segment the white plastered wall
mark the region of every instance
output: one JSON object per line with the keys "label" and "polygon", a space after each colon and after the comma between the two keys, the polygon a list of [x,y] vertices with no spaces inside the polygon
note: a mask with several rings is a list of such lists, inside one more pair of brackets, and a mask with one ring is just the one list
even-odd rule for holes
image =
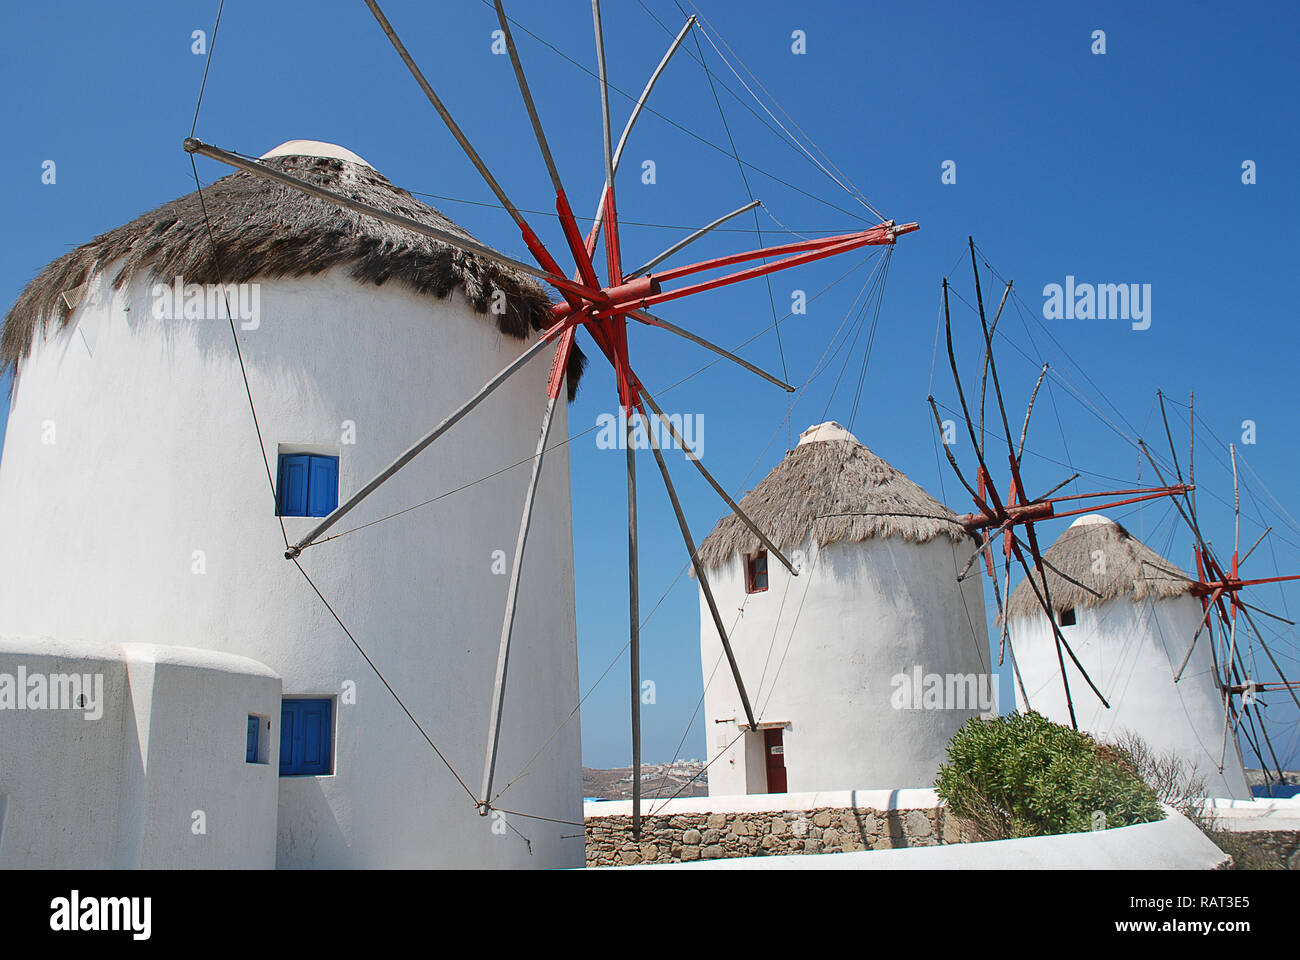
{"label": "white plastered wall", "polygon": [[[183,645],[252,656],[283,678],[285,694],[336,697],[335,771],[328,776],[280,778],[276,863],[286,867],[566,866],[583,863],[583,842],[570,827],[539,820],[513,822],[533,845],[474,810],[473,801],[448,772],[283,551],[317,521],[276,517],[263,451],[274,475],[278,444],[327,444],[339,448],[341,501],[471,395],[524,348],[455,294],[443,301],[417,295],[394,281],[380,287],[358,285],[337,269],[317,277],[263,282],[257,328],[238,331],[261,432],[261,451],[226,320],[154,320],[153,278],[138,278],[117,291],[101,276],[90,283],[69,327],[40,340],[17,374],[0,472],[0,633],[65,641]],[[532,455],[544,402],[549,354],[541,355],[338,525],[340,533],[441,496],[431,504],[304,551],[300,563],[465,782],[478,790],[487,735],[489,699],[508,577],[493,572],[500,550],[509,566],[528,473],[526,465],[474,483]],[[547,456],[528,547],[503,725],[498,784],[505,785],[568,716],[578,698],[568,454],[561,445]],[[555,820],[577,820],[581,811],[578,721],[570,720],[500,805]],[[567,410],[559,405],[552,436],[567,436]],[[356,443],[341,442],[351,423]]]}

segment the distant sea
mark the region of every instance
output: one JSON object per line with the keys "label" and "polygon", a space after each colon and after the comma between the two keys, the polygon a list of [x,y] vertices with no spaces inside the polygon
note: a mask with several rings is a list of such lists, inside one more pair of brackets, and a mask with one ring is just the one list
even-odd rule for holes
{"label": "distant sea", "polygon": [[1258,798],[1292,798],[1300,794],[1300,785],[1292,784],[1281,785],[1275,784],[1270,787],[1265,785],[1258,785],[1252,786],[1252,794]]}

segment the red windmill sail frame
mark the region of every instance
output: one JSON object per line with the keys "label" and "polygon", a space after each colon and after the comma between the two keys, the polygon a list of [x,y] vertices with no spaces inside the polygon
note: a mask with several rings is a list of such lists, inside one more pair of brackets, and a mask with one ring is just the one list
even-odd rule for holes
{"label": "red windmill sail frame", "polygon": [[[1062,632],[1052,602],[1046,571],[1050,568],[1060,577],[1091,591],[1045,561],[1035,525],[1046,520],[1058,519],[1186,493],[1191,487],[1185,484],[1081,493],[1025,500],[1021,465],[1027,433],[1037,393],[1049,368],[1045,364],[1029,401],[1018,447],[1013,440],[993,350],[993,337],[1013,283],[1008,282],[991,326],[985,312],[973,237],[969,245],[978,311],[985,345],[983,374],[980,391],[980,418],[977,432],[963,389],[952,338],[947,278],[943,282],[943,305],[948,357],[966,425],[978,462],[975,486],[970,485],[945,442],[947,459],[978,509],[958,519],[980,545],[970,561],[983,554],[986,571],[993,583],[1002,629],[1001,650],[1010,646],[1003,598],[991,552],[994,535],[1002,534],[1002,551],[1005,561],[1003,576],[1009,590],[1010,562],[1015,557],[1052,627],[1062,684],[1072,727],[1079,729],[1065,663],[1067,654],[1099,701],[1108,709],[1109,703],[1090,677]],[[1010,478],[1005,502],[999,495],[984,455],[984,409],[990,375],[1007,447]],[[941,436],[944,428],[933,396],[929,400]],[[1102,501],[1058,511],[1057,505],[1070,505],[1079,500]],[[1012,649],[1012,659],[1023,698],[1027,699]],[[1024,528],[1025,541],[1016,536],[1015,527]]]}
{"label": "red windmill sail frame", "polygon": [[[1252,609],[1272,618],[1295,624],[1243,601],[1239,594],[1244,587],[1300,580],[1298,575],[1246,579],[1241,577],[1241,566],[1273,528],[1267,528],[1243,558],[1240,554],[1240,496],[1235,445],[1229,444],[1233,476],[1234,543],[1231,564],[1225,571],[1201,531],[1194,498],[1190,492],[1195,489],[1195,416],[1194,394],[1189,398],[1189,491],[1171,501],[1194,537],[1194,557],[1198,577],[1189,583],[1189,592],[1201,600],[1203,615],[1173,678],[1176,684],[1181,679],[1202,633],[1209,629],[1215,681],[1223,695],[1225,716],[1219,770],[1223,772],[1229,728],[1233,719],[1251,743],[1267,779],[1268,766],[1258,744],[1240,724],[1244,716],[1251,729],[1255,728],[1248,696],[1268,690],[1286,690],[1299,709],[1300,699],[1296,691],[1300,683],[1288,680],[1250,613]],[[1251,629],[1281,681],[1265,683],[1245,679],[1245,669],[1236,640],[1236,626],[1239,612]],[[1181,484],[1182,475],[1162,391],[1156,392],[1175,473]],[[1231,642],[1221,661],[1213,642],[1213,626],[1216,616],[1222,632]],[[1285,782],[1281,764],[1274,751],[1261,713],[1259,733],[1271,753],[1280,781]],[[1163,483],[1165,475],[1143,440],[1137,444]],[[1242,696],[1241,703],[1234,703],[1233,696]]]}

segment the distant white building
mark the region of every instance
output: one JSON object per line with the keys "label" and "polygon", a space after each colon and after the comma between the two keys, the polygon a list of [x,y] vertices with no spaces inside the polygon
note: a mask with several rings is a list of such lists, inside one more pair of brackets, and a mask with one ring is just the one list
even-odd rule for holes
{"label": "distant white building", "polygon": [[[1078,518],[1044,554],[1048,587],[1062,634],[1111,707],[1103,706],[1066,655],[1066,670],[1079,727],[1104,741],[1135,732],[1159,753],[1173,753],[1204,779],[1209,797],[1251,798],[1236,737],[1229,732],[1224,756],[1224,708],[1207,633],[1203,631],[1179,682],[1173,680],[1203,618],[1202,604],[1191,592],[1192,578],[1113,521],[1095,513]],[[1070,723],[1053,630],[1027,579],[1013,590],[1007,607],[1008,629],[1028,698],[1028,707],[1059,723]],[[1024,696],[1016,689],[1018,707],[1025,711]]]}
{"label": "distant white building", "polygon": [[710,795],[932,786],[952,735],[969,717],[996,710],[980,575],[956,581],[976,546],[954,514],[837,424],[830,421],[805,430],[798,444],[739,505],[802,572],[794,578],[734,514],[726,517],[699,547],[761,729],[750,732],[711,617],[701,596],[701,642]]}
{"label": "distant white building", "polygon": [[[547,820],[478,816],[473,799],[446,769],[284,550],[521,352],[530,332],[548,320],[549,300],[532,281],[460,252],[241,172],[203,189],[207,219],[195,193],[167,204],[60,257],[33,281],[7,315],[0,341],[0,365],[16,368],[0,481],[0,866],[545,867],[583,864],[583,839],[556,821],[581,819],[579,729],[570,721],[500,804]],[[532,455],[549,367],[541,358],[507,383],[330,532],[365,528],[303,551],[303,568],[472,791],[479,788],[508,567],[528,471],[498,471]],[[552,450],[537,496],[502,727],[498,785],[505,786],[570,714],[578,692],[567,449]],[[460,229],[341,147],[297,140],[266,155],[267,164],[443,229]],[[67,712],[3,710],[3,675],[102,674],[106,703],[101,720]],[[378,521],[473,482],[469,488],[383,523]],[[236,354],[224,306],[229,301],[243,356]],[[567,416],[561,404],[554,429],[565,436]]]}

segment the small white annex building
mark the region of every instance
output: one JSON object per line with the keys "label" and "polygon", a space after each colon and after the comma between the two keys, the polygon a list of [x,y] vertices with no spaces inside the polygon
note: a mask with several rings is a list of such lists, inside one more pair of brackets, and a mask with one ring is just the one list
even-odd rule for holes
{"label": "small white annex building", "polygon": [[701,596],[701,643],[710,795],[932,786],[952,735],[972,716],[996,712],[995,678],[991,675],[981,577],[977,571],[959,584],[957,578],[976,547],[954,514],[837,424],[829,421],[805,430],[798,444],[739,504],[801,572],[793,577],[734,514],[724,518],[699,547],[761,729],[750,732],[712,620]]}
{"label": "small white annex building", "polygon": [[[202,868],[262,869],[276,866],[278,774],[270,725],[278,732],[282,692],[281,679],[260,662],[228,653],[168,645],[0,637],[0,868],[82,869],[104,866],[153,869]],[[247,725],[256,721],[259,735],[251,736]]]}
{"label": "small white annex building", "polygon": [[[240,171],[202,190],[175,200],[64,254],[30,283],[4,320],[0,364],[16,369],[0,484],[0,866],[580,867],[584,840],[561,822],[581,820],[579,724],[567,721],[578,698],[571,517],[566,447],[552,449],[538,493],[520,602],[500,742],[498,785],[509,783],[558,728],[555,738],[499,803],[545,820],[480,816],[470,795],[481,778],[508,566],[529,471],[505,470],[533,454],[549,366],[544,358],[523,369],[331,531],[341,536],[302,551],[300,571],[284,550],[522,352],[526,336],[549,320],[549,298],[531,280],[426,239]],[[445,230],[461,230],[345,149],[296,140],[265,156],[276,168]],[[72,691],[73,709],[7,709],[4,679],[29,708],[32,682]],[[93,718],[62,676],[101,676],[103,701]],[[467,785],[458,784],[359,650],[359,644]],[[570,396],[582,368],[580,355],[569,370]],[[567,411],[559,406],[555,430],[566,436]]]}
{"label": "small white annex building", "polygon": [[[1250,799],[1236,736],[1228,736],[1221,774],[1225,713],[1207,634],[1203,631],[1179,682],[1173,680],[1203,617],[1202,605],[1191,592],[1192,577],[1133,537],[1123,526],[1097,513],[1078,518],[1045,553],[1047,583],[1063,636],[1111,707],[1104,707],[1066,656],[1066,669],[1079,728],[1105,741],[1133,732],[1160,754],[1173,754],[1203,779],[1209,796]],[[1016,691],[1018,708],[1032,709],[1059,723],[1071,722],[1058,662],[1054,632],[1028,580],[1022,581],[1011,594],[1006,610],[1008,630],[1025,689]]]}

